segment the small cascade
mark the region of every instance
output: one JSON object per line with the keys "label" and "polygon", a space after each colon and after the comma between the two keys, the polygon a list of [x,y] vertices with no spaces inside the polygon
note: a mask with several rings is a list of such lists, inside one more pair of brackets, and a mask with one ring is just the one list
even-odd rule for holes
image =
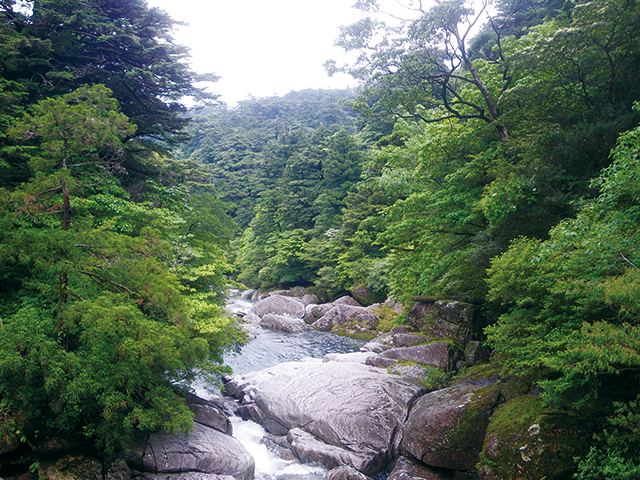
{"label": "small cascade", "polygon": [[293,460],[284,460],[269,449],[263,440],[266,434],[265,430],[259,425],[251,421],[245,421],[238,417],[232,417],[231,420],[233,425],[234,435],[245,447],[255,460],[255,480],[322,480],[326,478],[327,470],[323,467],[316,465],[302,464]]}

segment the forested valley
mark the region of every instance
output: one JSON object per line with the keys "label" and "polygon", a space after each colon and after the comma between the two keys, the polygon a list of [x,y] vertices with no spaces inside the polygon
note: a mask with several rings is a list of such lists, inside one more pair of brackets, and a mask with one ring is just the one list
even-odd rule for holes
{"label": "forested valley", "polygon": [[[44,0],[27,4],[9,0],[0,2],[0,455],[27,449],[61,435],[107,455],[131,446],[138,431],[189,431],[193,418],[183,399],[197,375],[225,373],[223,353],[247,340],[235,319],[223,307],[230,286],[268,291],[300,286],[326,302],[348,293],[365,306],[393,297],[406,311],[384,327],[403,324],[411,302],[455,299],[479,306],[490,321],[484,332],[492,363],[504,378],[517,378],[522,392],[535,392],[547,411],[591,426],[568,479],[640,479],[640,19],[640,4],[632,0],[496,0],[486,23],[482,4],[472,8],[459,0],[437,2],[429,9],[414,1],[407,20],[385,23],[373,16],[343,28],[336,44],[358,55],[352,64],[326,63],[327,71],[349,73],[360,85],[355,90],[301,90],[281,97],[249,98],[230,108],[196,85],[216,77],[195,75],[184,61],[188,52],[172,41],[173,19],[141,0]],[[356,3],[364,11],[380,15],[383,1],[365,0]],[[187,96],[201,106],[188,111],[180,102]]]}

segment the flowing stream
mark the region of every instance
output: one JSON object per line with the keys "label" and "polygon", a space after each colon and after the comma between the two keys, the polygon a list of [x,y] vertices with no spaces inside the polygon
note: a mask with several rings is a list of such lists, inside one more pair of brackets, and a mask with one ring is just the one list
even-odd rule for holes
{"label": "flowing stream", "polygon": [[[346,353],[358,351],[365,342],[311,329],[301,333],[292,334],[258,327],[256,337],[237,351],[227,353],[224,358],[226,364],[230,366],[236,375],[264,369],[281,363],[301,360],[305,358],[320,358],[329,353]],[[326,478],[327,469],[319,465],[301,464],[295,461],[284,460],[269,450],[262,440],[266,433],[262,427],[254,422],[235,417],[232,420],[234,435],[255,459],[255,480],[322,480]],[[248,311],[252,303],[239,297],[231,297],[228,303],[228,309],[235,313]],[[203,386],[195,389],[202,396],[220,395],[219,391]]]}

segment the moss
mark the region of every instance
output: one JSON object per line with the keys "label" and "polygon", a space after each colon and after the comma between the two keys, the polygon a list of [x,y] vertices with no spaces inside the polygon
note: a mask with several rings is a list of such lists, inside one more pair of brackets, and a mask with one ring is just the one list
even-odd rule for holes
{"label": "moss", "polygon": [[374,331],[363,329],[360,326],[358,329],[356,324],[343,324],[341,325],[336,325],[331,329],[331,333],[350,338],[358,339],[363,340],[372,340],[376,335]]}
{"label": "moss", "polygon": [[485,434],[485,430],[489,422],[490,414],[491,410],[495,407],[500,393],[500,386],[497,384],[491,384],[480,388],[471,393],[471,397],[470,401],[467,405],[464,413],[451,435],[451,442],[461,448],[477,448],[482,444]]}
{"label": "moss", "polygon": [[573,469],[573,459],[586,451],[591,433],[584,419],[572,413],[550,409],[544,406],[542,398],[538,395],[529,394],[515,397],[503,405],[492,415],[487,430],[480,462],[477,467],[485,473],[488,471],[497,478],[545,479],[558,479],[569,478]]}
{"label": "moss", "polygon": [[370,309],[370,313],[371,313],[377,316],[380,322],[376,330],[382,333],[391,331],[395,326],[401,325],[400,321],[401,317],[398,312],[389,306],[384,304],[381,304],[377,306]]}
{"label": "moss", "polygon": [[455,377],[455,383],[472,383],[476,384],[493,383],[499,381],[502,365],[498,362],[492,361],[492,362],[475,365],[461,370]]}
{"label": "moss", "polygon": [[447,388],[451,383],[452,378],[450,373],[445,372],[443,369],[436,367],[425,367],[425,378],[420,381],[425,385],[425,387],[431,391]]}

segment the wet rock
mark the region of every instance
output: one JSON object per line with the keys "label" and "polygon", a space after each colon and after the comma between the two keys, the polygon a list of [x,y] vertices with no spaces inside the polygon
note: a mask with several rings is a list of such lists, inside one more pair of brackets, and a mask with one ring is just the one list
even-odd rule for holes
{"label": "wet rock", "polygon": [[346,449],[330,445],[317,439],[316,437],[301,429],[297,428],[289,431],[287,438],[291,444],[292,450],[298,459],[305,463],[319,463],[329,468],[333,468],[346,465],[358,470],[374,472],[382,468],[382,459],[378,458],[372,464],[371,457],[363,454],[358,454]]}
{"label": "wet rock", "polygon": [[388,480],[451,480],[452,476],[452,472],[448,471],[444,471],[427,467],[426,465],[420,464],[405,457],[400,457],[397,461],[395,466],[388,478]]}
{"label": "wet rock", "polygon": [[304,318],[306,323],[311,324],[315,322],[323,316],[330,310],[335,306],[330,303],[325,304],[310,304],[306,306],[305,311],[305,316]]}
{"label": "wet rock", "polygon": [[266,293],[259,290],[255,290],[251,296],[251,300],[254,304],[255,303],[268,297]]}
{"label": "wet rock", "polygon": [[299,297],[298,293],[296,291],[292,290],[279,290],[275,291],[269,292],[268,296],[276,296],[295,297]]}
{"label": "wet rock", "polygon": [[[285,363],[261,371],[233,377],[230,388],[238,398],[250,397],[265,416],[290,430],[298,428],[311,435],[314,439],[299,437],[298,453],[309,459],[314,455],[326,460],[325,465],[331,468],[337,466],[331,463],[331,458],[345,458],[350,465],[367,474],[375,473],[390,458],[399,439],[397,437],[409,409],[415,400],[427,390],[419,381],[389,374],[379,369],[356,363],[309,361]],[[320,444],[341,449],[335,450]],[[263,424],[268,431],[270,426]]]}
{"label": "wet rock", "polygon": [[356,285],[351,289],[351,293],[354,299],[361,305],[370,305],[386,300],[383,296],[377,293],[373,292],[365,285]]}
{"label": "wet rock", "polygon": [[194,415],[194,421],[228,435],[232,435],[232,425],[228,417],[218,406],[213,403],[200,398],[195,395],[189,394],[187,397],[187,405]]}
{"label": "wet rock", "polygon": [[353,316],[348,319],[349,323],[353,323],[359,325],[363,328],[370,330],[375,330],[379,326],[380,322],[378,316],[369,312],[359,312]]}
{"label": "wet rock", "polygon": [[300,318],[295,318],[287,315],[265,314],[260,321],[260,325],[263,327],[290,333],[297,333],[305,331],[310,327]]}
{"label": "wet rock", "polygon": [[160,433],[150,435],[147,442],[142,443],[134,447],[127,457],[127,461],[132,468],[142,472],[152,472],[160,474],[183,474],[189,472],[195,472],[219,475],[229,475],[238,480],[252,480],[254,473],[254,459],[237,440],[214,429],[195,423],[192,431],[189,436]]}
{"label": "wet rock", "polygon": [[327,473],[327,480],[371,480],[371,478],[365,475],[361,472],[354,468],[349,466],[344,465],[335,468],[331,470]]}
{"label": "wet rock", "polygon": [[499,386],[495,384],[482,387],[470,384],[462,384],[429,393],[420,398],[413,407],[404,428],[404,437],[402,443],[402,451],[429,466],[459,470],[472,470],[478,461],[491,411],[495,406],[499,392]]}
{"label": "wet rock", "polygon": [[407,365],[393,364],[388,367],[389,373],[405,376],[421,380],[426,378],[425,368],[426,367],[414,364]]}
{"label": "wet rock", "polygon": [[365,363],[367,365],[380,368],[386,368],[398,363],[398,359],[389,358],[378,355],[373,355],[375,356],[370,356],[366,358]]}

